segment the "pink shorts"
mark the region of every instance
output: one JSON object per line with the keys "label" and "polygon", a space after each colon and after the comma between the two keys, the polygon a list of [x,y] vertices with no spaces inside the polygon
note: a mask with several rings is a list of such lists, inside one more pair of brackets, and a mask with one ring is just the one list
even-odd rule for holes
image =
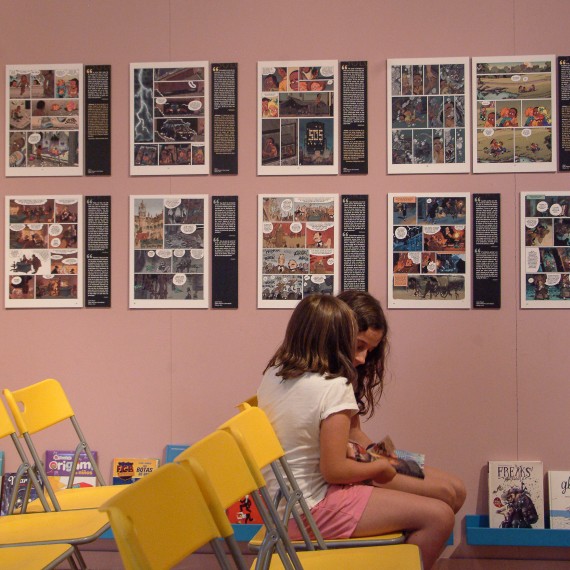
{"label": "pink shorts", "polygon": [[[373,487],[367,485],[358,484],[354,485],[333,485],[329,486],[326,496],[310,510],[324,539],[333,539],[350,538],[354,532],[368,503]],[[288,526],[289,535],[292,540],[303,540],[296,523],[292,518]]]}

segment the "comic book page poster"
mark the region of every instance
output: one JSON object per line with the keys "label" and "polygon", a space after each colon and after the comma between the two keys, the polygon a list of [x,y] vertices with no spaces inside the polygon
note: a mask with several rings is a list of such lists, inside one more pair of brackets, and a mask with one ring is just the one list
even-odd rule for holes
{"label": "comic book page poster", "polygon": [[570,308],[570,192],[559,192],[522,192],[521,197],[521,308]]}
{"label": "comic book page poster", "polygon": [[84,235],[82,198],[78,196],[7,196],[5,208],[5,242],[6,246],[5,267],[5,308],[43,308],[82,307],[84,274],[83,265],[83,235]]}
{"label": "comic book page poster", "polygon": [[6,176],[79,176],[83,174],[83,102],[84,98],[83,69],[82,64],[51,65],[6,65],[6,123],[7,135],[5,172]]}
{"label": "comic book page poster", "polygon": [[157,63],[136,63],[130,65],[130,84],[131,102],[130,125],[130,175],[156,175],[209,174],[209,81],[208,62],[197,62]]}
{"label": "comic book page poster", "polygon": [[388,174],[430,173],[461,173],[470,171],[470,150],[469,99],[467,90],[469,83],[469,58],[432,59],[390,59],[387,63],[387,130]]}
{"label": "comic book page poster", "polygon": [[469,308],[471,301],[471,255],[470,198],[469,193],[456,192],[443,194],[388,194],[388,307],[395,308]]}
{"label": "comic book page poster", "polygon": [[555,59],[553,55],[543,56],[491,57],[472,59],[473,119],[473,144],[474,150],[473,173],[495,172],[534,172],[555,171],[557,167],[557,118],[555,71]]}
{"label": "comic book page poster", "polygon": [[312,293],[336,293],[340,284],[339,233],[340,213],[338,195],[287,195],[258,195],[258,308],[292,308],[305,296]]}
{"label": "comic book page poster", "polygon": [[167,196],[130,196],[130,241],[129,308],[207,308],[209,304],[209,205],[207,195]]}
{"label": "comic book page poster", "polygon": [[309,61],[265,62],[258,62],[257,114],[258,120],[258,175],[299,175],[338,174],[338,111],[337,107],[338,93],[338,61]]}

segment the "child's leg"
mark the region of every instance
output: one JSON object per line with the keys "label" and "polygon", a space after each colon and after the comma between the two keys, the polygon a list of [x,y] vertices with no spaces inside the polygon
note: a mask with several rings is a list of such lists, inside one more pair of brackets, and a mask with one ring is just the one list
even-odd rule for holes
{"label": "child's leg", "polygon": [[421,552],[424,570],[430,570],[444,548],[446,542],[452,531],[454,523],[454,514],[450,507],[442,501],[427,497],[375,487],[361,518],[353,534],[354,537],[371,536],[405,529],[410,533],[407,542],[418,546]]}
{"label": "child's leg", "polygon": [[432,467],[424,467],[425,478],[421,479],[404,475],[396,475],[393,480],[386,484],[375,484],[381,488],[390,489],[438,499],[446,503],[457,513],[465,501],[466,495],[466,490],[464,484],[460,479],[453,475]]}

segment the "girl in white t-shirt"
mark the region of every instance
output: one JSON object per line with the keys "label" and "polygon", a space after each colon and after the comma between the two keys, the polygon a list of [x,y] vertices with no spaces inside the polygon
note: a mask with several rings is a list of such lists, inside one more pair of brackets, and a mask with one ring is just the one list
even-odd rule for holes
{"label": "girl in white t-shirt", "polygon": [[[259,406],[266,412],[287,454],[287,458],[324,538],[344,538],[352,536],[369,536],[406,529],[409,533],[408,542],[420,546],[425,570],[429,570],[441,552],[453,528],[454,516],[452,508],[442,500],[375,486],[390,483],[397,473],[388,460],[382,459],[369,463],[361,463],[347,457],[347,446],[359,409],[354,389],[358,389],[358,374],[355,368],[356,346],[359,333],[354,313],[345,302],[329,295],[309,295],[298,304],[290,319],[283,342],[269,362],[257,394]],[[376,485],[365,485],[365,481],[372,481]]]}

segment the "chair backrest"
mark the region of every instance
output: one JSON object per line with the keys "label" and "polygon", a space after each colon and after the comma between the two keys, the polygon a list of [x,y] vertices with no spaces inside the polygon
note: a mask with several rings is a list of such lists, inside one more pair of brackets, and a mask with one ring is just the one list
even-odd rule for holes
{"label": "chair backrest", "polygon": [[189,458],[193,458],[205,471],[224,509],[228,508],[246,495],[252,494],[258,487],[257,482],[252,475],[239,449],[235,444],[232,437],[227,433],[218,431],[208,435],[178,455],[175,461],[179,463],[185,463]]}
{"label": "chair backrest", "polygon": [[[76,447],[69,479],[68,487],[73,487],[75,474],[81,453],[85,452],[93,467],[99,484],[104,485],[105,481],[82,431],[69,401],[61,384],[56,379],[48,379],[14,391],[4,388],[3,393],[18,428],[20,435],[24,438],[40,474],[45,481],[45,475],[41,461],[31,439],[31,435],[68,419],[70,420],[78,438],[79,442]],[[47,484],[47,489],[53,501],[53,493]]]}
{"label": "chair backrest", "polygon": [[32,385],[13,391],[6,389],[3,392],[20,433],[26,433],[33,434],[74,416],[74,412],[60,383],[54,379],[47,379]]}
{"label": "chair backrest", "polygon": [[[254,476],[262,469],[270,465],[278,485],[280,495],[273,497],[274,502],[278,502],[281,497],[284,501],[284,521],[288,520],[290,516],[294,517],[307,548],[313,549],[310,532],[321,549],[326,549],[324,541],[296,480],[286,460],[285,454],[277,435],[268,417],[261,408],[245,404],[242,411],[223,424],[219,428],[229,431],[236,440],[245,458],[253,461],[254,465],[248,465]],[[304,521],[300,518],[299,507],[304,516]]]}
{"label": "chair backrest", "polygon": [[106,502],[98,509],[108,513],[115,539],[126,570],[159,570],[173,567],[199,548],[208,543],[218,550],[216,557],[221,553],[216,539],[220,538],[221,534],[197,482],[192,470],[175,463],[166,464]]}

